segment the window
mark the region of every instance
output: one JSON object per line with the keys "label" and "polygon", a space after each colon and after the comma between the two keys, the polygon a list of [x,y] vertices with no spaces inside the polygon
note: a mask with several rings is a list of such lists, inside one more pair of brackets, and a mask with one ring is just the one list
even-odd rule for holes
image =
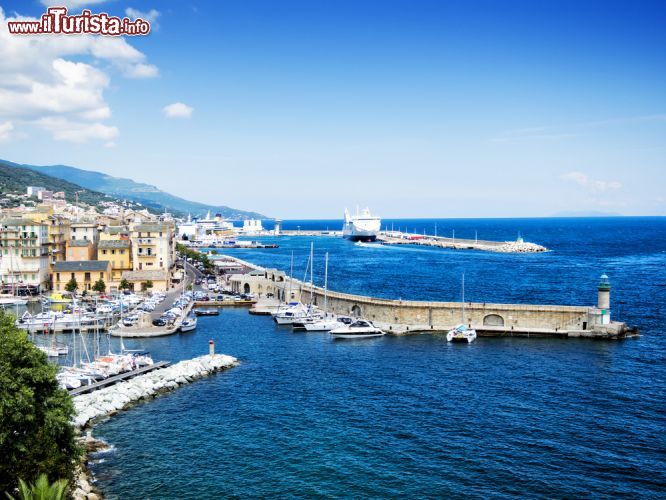
{"label": "window", "polygon": [[124,255],[124,250],[119,250],[120,254],[123,255]]}
{"label": "window", "polygon": [[104,249],[102,252],[105,256],[107,254],[107,250]]}
{"label": "window", "polygon": [[75,273],[71,273],[71,279],[75,279]]}
{"label": "window", "polygon": [[103,272],[98,273],[100,274],[100,279],[103,279]]}
{"label": "window", "polygon": [[91,276],[90,272],[86,272],[84,275],[84,280],[86,281],[90,281],[91,277]]}
{"label": "window", "polygon": [[56,280],[59,281],[60,281],[60,273],[58,273],[60,272],[56,273]]}
{"label": "window", "polygon": [[115,255],[116,251],[115,253],[115,250],[111,250],[111,254]]}

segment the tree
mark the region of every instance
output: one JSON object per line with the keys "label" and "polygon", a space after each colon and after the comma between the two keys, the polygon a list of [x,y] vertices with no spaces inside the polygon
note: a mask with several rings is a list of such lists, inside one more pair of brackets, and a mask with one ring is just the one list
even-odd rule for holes
{"label": "tree", "polygon": [[92,288],[92,290],[97,292],[102,293],[106,291],[106,285],[103,279],[100,278],[100,279],[95,282]]}
{"label": "tree", "polygon": [[65,290],[71,293],[75,293],[78,288],[78,284],[75,278],[73,276],[65,286]]}
{"label": "tree", "polygon": [[26,333],[14,326],[13,317],[0,313],[0,491],[10,492],[19,486],[19,478],[32,479],[43,473],[52,481],[63,479],[71,482],[81,452],[75,441],[75,431],[71,423],[74,413],[72,399],[66,391],[60,388],[55,378],[57,367],[48,363],[46,356],[29,341]]}
{"label": "tree", "polygon": [[[41,474],[34,484],[28,484],[20,478],[19,483],[19,499],[24,500],[65,500],[68,483],[65,479],[58,480],[51,484],[46,474]],[[14,497],[8,494],[8,497],[13,500],[17,500]]]}
{"label": "tree", "polygon": [[147,280],[147,281],[142,283],[141,288],[142,291],[144,292],[151,288],[153,288],[153,283],[151,280]]}
{"label": "tree", "polygon": [[119,288],[121,290],[125,290],[130,288],[130,284],[128,280],[124,278],[120,281]]}

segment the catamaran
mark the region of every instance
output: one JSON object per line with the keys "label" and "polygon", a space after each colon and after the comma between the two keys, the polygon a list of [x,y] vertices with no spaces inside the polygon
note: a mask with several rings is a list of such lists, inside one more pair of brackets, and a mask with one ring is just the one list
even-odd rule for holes
{"label": "catamaran", "polygon": [[447,342],[466,342],[470,343],[476,340],[477,334],[475,330],[465,326],[466,319],[464,309],[465,302],[464,287],[464,272],[462,278],[462,300],[461,304],[462,312],[462,323],[458,325],[447,333]]}

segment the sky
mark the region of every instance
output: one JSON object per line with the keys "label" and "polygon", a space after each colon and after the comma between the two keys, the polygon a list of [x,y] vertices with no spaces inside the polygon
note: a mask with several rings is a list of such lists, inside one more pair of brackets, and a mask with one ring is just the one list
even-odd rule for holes
{"label": "sky", "polygon": [[[254,211],[281,218],[341,218],[344,207],[366,206],[383,217],[520,217],[599,213],[666,216],[666,2],[561,0],[550,1],[304,0],[270,0],[166,1],[120,0],[0,1],[0,158],[22,163],[68,165],[149,183],[184,198]],[[133,37],[9,35],[6,20],[41,16],[49,3],[68,6],[71,13],[83,9],[151,21],[150,35]]]}

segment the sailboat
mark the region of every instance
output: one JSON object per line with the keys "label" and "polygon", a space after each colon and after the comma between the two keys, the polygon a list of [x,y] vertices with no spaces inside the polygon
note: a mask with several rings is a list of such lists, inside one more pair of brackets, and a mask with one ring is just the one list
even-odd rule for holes
{"label": "sailboat", "polygon": [[466,342],[471,343],[477,338],[477,334],[475,330],[467,327],[464,322],[466,322],[464,308],[465,303],[464,288],[464,272],[462,275],[462,300],[461,304],[462,312],[462,323],[458,325],[447,333],[447,342]]}
{"label": "sailboat", "polygon": [[327,304],[328,296],[327,292],[328,272],[328,252],[325,253],[325,259],[324,295],[324,318],[312,320],[304,323],[305,330],[309,332],[322,331],[329,331],[343,326],[346,324],[352,324],[352,318],[337,318],[334,316],[330,318],[328,317]]}

